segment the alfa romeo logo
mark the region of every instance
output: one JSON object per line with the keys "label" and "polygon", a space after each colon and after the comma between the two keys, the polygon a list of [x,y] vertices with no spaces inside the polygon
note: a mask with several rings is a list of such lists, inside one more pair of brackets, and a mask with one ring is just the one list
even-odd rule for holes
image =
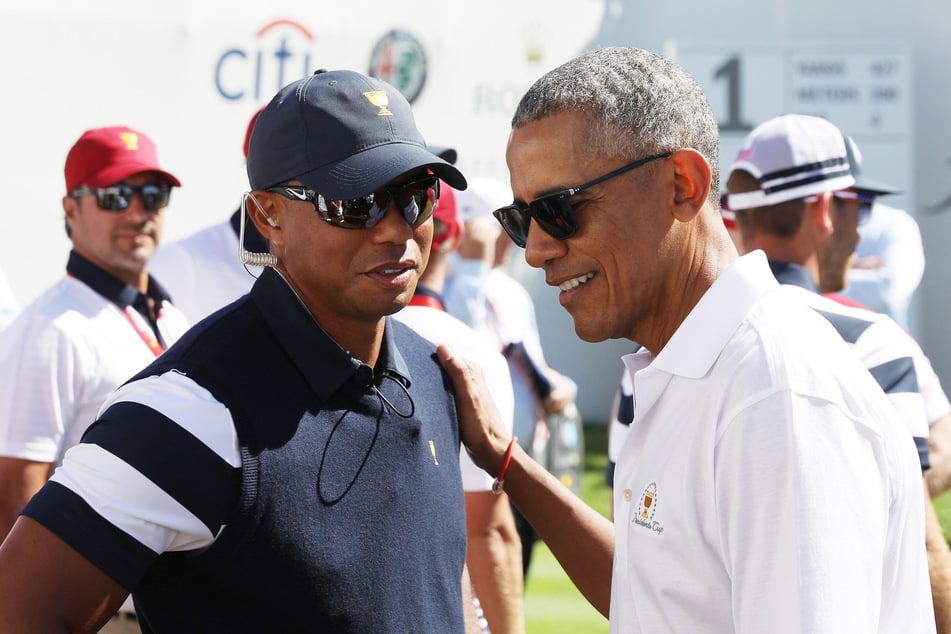
{"label": "alfa romeo logo", "polygon": [[387,82],[397,88],[411,104],[419,96],[425,84],[427,68],[426,55],[420,42],[407,31],[391,30],[384,35],[373,48],[370,60],[369,75]]}

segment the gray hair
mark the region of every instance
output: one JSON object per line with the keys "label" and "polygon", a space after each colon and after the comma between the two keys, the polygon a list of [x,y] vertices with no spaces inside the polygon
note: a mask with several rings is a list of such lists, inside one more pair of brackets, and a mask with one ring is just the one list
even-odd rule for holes
{"label": "gray hair", "polygon": [[706,158],[712,170],[710,200],[716,203],[719,198],[719,131],[711,108],[703,92],[693,77],[677,64],[653,52],[631,47],[609,47],[584,54],[547,73],[536,82],[521,99],[512,121],[513,129],[550,115],[567,111],[581,112],[590,116],[594,124],[584,133],[593,154],[604,156],[617,156],[633,161],[649,154],[693,148]]}

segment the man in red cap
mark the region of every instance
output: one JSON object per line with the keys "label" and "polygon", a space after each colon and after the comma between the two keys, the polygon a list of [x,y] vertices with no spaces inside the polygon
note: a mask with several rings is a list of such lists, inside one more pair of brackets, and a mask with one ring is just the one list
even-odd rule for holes
{"label": "man in red cap", "polygon": [[160,166],[154,144],[145,134],[126,127],[105,127],[86,131],[69,151],[65,166],[66,195],[62,198],[66,231],[72,242],[65,276],[24,309],[0,337],[0,539],[6,536],[24,505],[62,462],[64,451],[77,443],[110,392],[149,363],[188,328],[184,317],[170,304],[167,292],[150,277],[146,267],[160,239],[165,210],[173,187],[181,185],[178,179]]}

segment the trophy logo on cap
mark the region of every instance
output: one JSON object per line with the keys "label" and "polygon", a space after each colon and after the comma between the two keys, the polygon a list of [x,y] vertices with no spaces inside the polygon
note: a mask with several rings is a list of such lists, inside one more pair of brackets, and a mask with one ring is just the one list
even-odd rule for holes
{"label": "trophy logo on cap", "polygon": [[133,151],[138,150],[138,141],[139,139],[137,134],[133,132],[122,132],[119,136],[122,141],[126,146],[128,150]]}
{"label": "trophy logo on cap", "polygon": [[378,91],[372,91],[364,92],[363,95],[371,104],[379,108],[378,116],[391,116],[394,114],[388,109],[389,101],[388,94],[384,91],[380,90]]}

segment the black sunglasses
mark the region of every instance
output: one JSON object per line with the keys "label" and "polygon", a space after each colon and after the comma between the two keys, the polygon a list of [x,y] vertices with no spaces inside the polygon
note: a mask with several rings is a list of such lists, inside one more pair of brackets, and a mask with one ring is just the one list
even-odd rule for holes
{"label": "black sunglasses", "polygon": [[75,197],[94,193],[98,205],[102,210],[119,213],[124,212],[131,204],[133,196],[138,194],[145,210],[155,212],[167,206],[170,199],[171,187],[168,183],[156,184],[146,184],[136,187],[123,183],[101,188],[91,188],[87,186],[81,186],[75,189],[71,195]]}
{"label": "black sunglasses", "polygon": [[570,201],[572,197],[586,189],[653,161],[671,156],[670,151],[643,158],[576,187],[544,195],[528,203],[517,202],[494,211],[493,214],[516,245],[524,248],[527,242],[529,226],[533,218],[545,232],[556,239],[563,240],[575,235],[579,229],[578,219]]}
{"label": "black sunglasses", "polygon": [[415,226],[420,225],[432,216],[439,196],[439,182],[437,177],[429,175],[404,184],[386,186],[373,193],[347,200],[339,200],[329,199],[306,187],[293,185],[281,185],[269,188],[265,191],[273,192],[292,200],[307,201],[311,202],[321,219],[334,226],[350,229],[361,229],[375,226],[385,215],[394,199],[408,224]]}

